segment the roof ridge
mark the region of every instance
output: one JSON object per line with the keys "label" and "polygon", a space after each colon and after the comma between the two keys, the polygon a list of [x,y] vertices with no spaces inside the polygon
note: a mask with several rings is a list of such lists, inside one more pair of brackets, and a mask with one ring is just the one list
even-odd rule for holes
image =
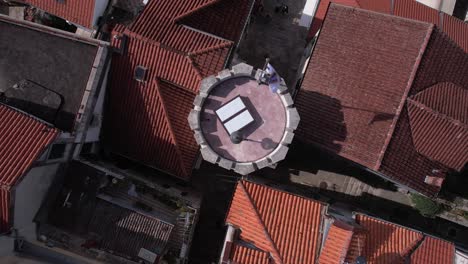
{"label": "roof ridge", "polygon": [[41,123],[41,124],[45,125],[48,130],[50,129],[54,129],[58,131],[62,131],[61,130],[57,128],[52,124],[31,114],[20,109],[9,105],[4,103],[0,101],[0,106],[2,106],[10,110],[18,113],[32,119],[37,122]]}
{"label": "roof ridge", "polygon": [[346,248],[343,248],[342,251],[340,258],[341,261],[344,262],[347,256],[351,242],[355,232],[354,233],[354,229],[352,230],[348,230],[344,229],[342,230],[350,231],[350,234],[348,238],[347,239],[346,244]]}
{"label": "roof ridge", "polygon": [[179,146],[177,142],[177,138],[173,129],[171,120],[169,116],[165,102],[164,97],[161,92],[161,91],[158,78],[155,78],[154,82],[156,86],[157,90],[157,95],[160,99],[161,100],[161,104],[164,114],[166,123],[168,126],[170,135],[174,142],[174,146],[176,150],[179,161],[182,166],[181,167],[182,171],[184,174],[184,176],[188,176],[189,174],[186,170],[185,165],[182,159],[182,153],[179,148]]}
{"label": "roof ridge", "polygon": [[[280,189],[267,186],[269,187],[266,187],[278,192],[284,193],[288,195],[294,196],[299,198],[307,200],[307,201],[317,203],[322,205],[323,206],[328,208],[328,204],[299,194],[290,192]],[[257,183],[246,179],[242,179],[239,181],[243,182],[247,182],[258,186],[264,187],[264,185]]]}
{"label": "roof ridge", "polygon": [[196,66],[196,64],[190,56],[187,56],[186,58],[194,70],[197,75],[199,79],[200,82],[203,78],[203,76],[200,69]]}
{"label": "roof ridge", "polygon": [[208,7],[221,1],[222,0],[209,0],[209,1],[194,8],[184,13],[183,13],[172,19],[172,22],[176,23],[177,22],[184,18],[185,18],[195,13]]}
{"label": "roof ridge", "polygon": [[426,235],[423,233],[422,232],[422,237],[418,240],[414,242],[414,245],[413,245],[406,250],[408,251],[401,255],[405,261],[405,259],[410,259],[413,254],[419,249],[426,239]]}
{"label": "roof ridge", "polygon": [[[244,180],[240,180],[239,183],[240,188],[244,193],[247,197],[249,201],[249,203],[252,207],[257,219],[263,227],[265,236],[266,236],[271,245],[275,252],[273,252],[275,256],[273,258],[277,257],[280,262],[275,264],[284,264],[284,262],[281,255],[278,250],[277,247],[267,229],[265,224],[262,219],[254,202],[250,194],[247,190],[244,185]],[[249,181],[248,181],[246,182],[253,183]]]}
{"label": "roof ridge", "polygon": [[233,44],[233,42],[228,40],[225,40],[224,42],[213,46],[197,50],[198,51],[190,52],[189,51],[188,56],[197,56],[203,54],[208,53],[212,51],[224,48],[229,46]]}
{"label": "roof ridge", "polygon": [[[466,124],[460,120],[451,117],[436,110],[417,100],[415,100],[411,97],[409,97],[405,100],[410,104],[413,105],[424,111],[442,119],[446,120],[451,123],[455,125],[460,126],[466,128],[468,128],[468,124]],[[411,116],[410,119],[411,121]]]}
{"label": "roof ridge", "polygon": [[52,35],[57,36],[75,41],[82,42],[90,45],[101,46],[108,46],[110,43],[97,39],[89,38],[66,31],[43,25],[25,20],[19,20],[6,15],[0,14],[0,21],[1,21],[19,26],[25,27],[31,30],[48,33]]}
{"label": "roof ridge", "polygon": [[[425,233],[419,230],[402,225],[397,223],[393,222],[380,218],[363,213],[358,212],[354,214],[356,215],[354,216],[359,216],[369,218],[382,222],[386,224],[393,225],[397,227],[406,229],[419,234],[427,236]],[[369,232],[368,229],[364,228],[362,229],[366,232]],[[361,225],[361,223],[357,222],[359,225]],[[435,237],[433,237],[439,239],[441,238]]]}
{"label": "roof ridge", "polygon": [[135,39],[142,41],[149,44],[154,45],[161,48],[184,56],[188,56],[190,54],[186,52],[172,47],[159,41],[154,40],[150,38],[146,37],[134,32],[127,27],[126,26],[123,32],[123,34]]}
{"label": "roof ridge", "polygon": [[435,27],[434,23],[429,25],[426,35],[422,44],[421,43],[420,51],[417,57],[410,75],[401,100],[399,105],[397,109],[391,125],[383,146],[380,152],[380,154],[374,167],[373,170],[377,171],[379,170],[385,155],[387,149],[393,136],[395,129],[401,114],[404,108],[409,92],[411,89],[418,70],[427,47],[430,40]]}

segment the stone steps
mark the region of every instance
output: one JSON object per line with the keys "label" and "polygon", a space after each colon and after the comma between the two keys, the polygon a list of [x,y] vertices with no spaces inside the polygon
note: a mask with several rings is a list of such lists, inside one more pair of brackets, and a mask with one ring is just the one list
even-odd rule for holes
{"label": "stone steps", "polygon": [[372,187],[352,177],[348,177],[345,181],[343,189],[344,189],[343,194],[349,195],[352,196],[361,196],[365,193],[370,193],[371,195],[374,191]]}

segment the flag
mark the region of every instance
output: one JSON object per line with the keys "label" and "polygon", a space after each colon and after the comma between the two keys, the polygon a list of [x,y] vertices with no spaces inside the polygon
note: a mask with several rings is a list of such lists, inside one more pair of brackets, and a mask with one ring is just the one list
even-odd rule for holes
{"label": "flag", "polygon": [[271,64],[267,63],[266,74],[270,77],[266,80],[268,80],[268,84],[271,91],[271,92],[276,93],[278,90],[281,82],[281,78],[280,77],[277,73],[276,71]]}

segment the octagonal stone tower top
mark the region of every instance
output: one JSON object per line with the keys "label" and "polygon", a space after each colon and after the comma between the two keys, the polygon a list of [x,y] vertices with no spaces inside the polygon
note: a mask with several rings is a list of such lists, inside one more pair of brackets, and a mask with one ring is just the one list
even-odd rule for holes
{"label": "octagonal stone tower top", "polygon": [[294,131],[298,126],[300,118],[285,83],[282,78],[278,89],[273,93],[268,85],[260,81],[264,73],[261,69],[254,70],[252,66],[242,63],[229,69],[223,70],[216,76],[210,76],[202,80],[199,94],[194,101],[194,108],[190,113],[188,118],[189,124],[194,133],[196,141],[201,146],[201,154],[206,161],[216,164],[226,169],[235,171],[240,174],[245,175],[262,168],[273,165],[284,159],[294,136]]}

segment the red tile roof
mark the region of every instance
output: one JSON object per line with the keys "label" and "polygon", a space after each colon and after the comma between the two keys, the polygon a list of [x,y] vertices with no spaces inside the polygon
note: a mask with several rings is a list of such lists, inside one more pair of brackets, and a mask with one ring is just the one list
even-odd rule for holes
{"label": "red tile roof", "polygon": [[421,245],[415,250],[411,256],[411,264],[452,264],[454,261],[455,247],[452,243],[442,240],[430,237],[425,237],[425,238]]}
{"label": "red tile roof", "polygon": [[270,262],[270,258],[268,253],[267,252],[256,249],[250,248],[237,244],[233,244],[231,250],[231,262],[229,263],[236,264],[269,264]]}
{"label": "red tile roof", "polygon": [[[323,264],[354,263],[358,256],[364,257],[369,264],[384,264],[405,263],[405,259],[411,259],[411,263],[434,263],[447,264],[452,263],[455,253],[455,247],[453,243],[429,236],[417,231],[372,217],[360,214],[355,214],[355,223],[345,223],[339,220],[330,218],[325,222],[325,215],[326,206],[316,201],[300,197],[241,179],[237,185],[225,223],[232,225],[240,232],[237,240],[232,244],[229,259],[232,263],[242,264],[257,263],[318,263]],[[333,220],[331,225],[326,224]]]}
{"label": "red tile roof", "polygon": [[438,11],[420,3],[416,2],[416,0],[321,0],[317,8],[309,33],[309,39],[313,37],[322,25],[328,7],[330,2],[374,11],[426,22],[434,24],[438,26],[442,25],[443,31],[454,41],[468,53],[468,26],[461,20],[457,18]]}
{"label": "red tile roof", "polygon": [[[439,12],[436,10],[426,6],[413,0],[395,0],[393,6],[394,10],[392,14],[395,15],[415,20],[417,20],[439,25]],[[361,7],[371,10],[376,11],[370,7],[364,6]]]}
{"label": "red tile roof", "polygon": [[352,236],[348,249],[347,255],[346,256],[345,261],[349,263],[354,263],[356,260],[356,258],[363,255],[365,244],[366,246],[366,233],[368,233],[364,230],[359,229],[355,229]]}
{"label": "red tile roof", "polygon": [[[429,24],[400,19],[362,10],[332,4],[326,16],[332,18],[325,21],[301,87],[295,102],[302,120],[297,132],[298,137],[308,142],[315,143],[326,149],[373,169],[378,169],[387,135],[391,133],[395,115],[400,107],[402,96],[409,87],[411,77],[416,68],[415,62],[419,57],[424,44],[430,36],[432,28]],[[407,45],[400,45],[404,39]]]}
{"label": "red tile roof", "polygon": [[275,263],[314,263],[318,256],[318,249],[320,242],[320,236],[322,223],[326,206],[318,202],[247,181],[240,181],[237,186],[227,217],[226,222],[241,229],[240,239],[252,245],[261,250],[268,252],[272,257]]}
{"label": "red tile roof", "polygon": [[363,255],[366,257],[367,263],[371,264],[376,263],[399,263],[417,244],[423,237],[421,233],[390,223],[363,215],[357,215],[356,220],[357,223],[367,230],[366,239]]}
{"label": "red tile roof", "polygon": [[[450,40],[448,36],[436,29],[432,35],[420,64],[409,94],[409,101],[415,97],[431,108],[433,112],[437,112],[452,116],[461,122],[455,126],[459,132],[466,131],[456,135],[452,131],[448,133],[442,131],[452,124],[441,118],[429,118],[425,115],[416,120],[412,120],[407,107],[412,107],[408,103],[404,106],[381,164],[380,171],[391,178],[427,195],[436,195],[441,188],[424,183],[426,176],[441,178],[445,178],[445,173],[450,168],[459,170],[462,162],[468,158],[466,154],[461,149],[468,140],[468,134],[466,130],[468,114],[462,94],[468,89],[468,54]],[[445,143],[456,145],[459,141],[461,145],[451,150],[446,148]],[[443,136],[435,140],[430,138],[436,134]],[[417,124],[419,131],[413,131],[411,127]],[[443,101],[447,104],[442,106]]]}
{"label": "red tile roof", "polygon": [[453,263],[455,251],[455,247],[453,243],[430,237],[425,236],[419,232],[381,220],[364,215],[358,214],[355,221],[366,230],[366,237],[364,250],[362,254],[366,259],[368,264],[395,263],[404,263],[405,258],[411,258],[411,263],[433,263],[448,264]]}
{"label": "red tile roof", "polygon": [[328,231],[325,243],[320,254],[319,260],[318,264],[330,264],[343,263],[347,254],[348,250],[353,234],[352,228],[334,223]]}
{"label": "red tile roof", "polygon": [[[457,96],[468,87],[468,59],[467,54],[444,34],[429,24],[332,4],[328,12],[330,19],[325,21],[296,101],[302,120],[298,130],[298,137],[384,174],[390,178],[427,195],[435,195],[441,187],[424,183],[426,176],[444,178],[448,168],[460,169],[466,162],[467,157],[463,151],[464,142],[467,142],[466,123],[461,123],[446,115],[456,113],[459,121],[465,120],[463,116],[468,115],[464,101]],[[421,97],[438,115],[430,114],[431,118],[413,106],[416,97]],[[458,130],[445,133],[446,128],[455,126]],[[453,106],[449,109],[440,105],[448,102]],[[448,142],[451,146],[458,145],[453,150],[448,147]],[[443,85],[448,82],[452,83],[456,86]],[[431,138],[444,135],[437,140]],[[416,129],[412,132],[411,123]],[[415,95],[426,89],[421,95]]]}
{"label": "red tile roof", "polygon": [[360,7],[359,6],[356,0],[320,0],[320,2],[317,7],[316,11],[309,30],[309,34],[308,38],[311,39],[313,38],[322,25],[323,21],[324,20],[330,3],[334,3],[339,4],[356,7]]}
{"label": "red tile roof", "polygon": [[466,136],[468,132],[468,89],[464,89],[451,83],[440,83],[426,89],[412,97],[408,98],[407,103],[409,118],[413,141],[415,148],[418,152],[432,160],[438,161],[448,167],[460,171],[468,161],[468,143]]}
{"label": "red tile roof", "polygon": [[69,21],[88,28],[93,28],[93,21],[95,5],[96,0],[68,0],[64,1],[50,0],[22,0],[29,4],[45,11],[56,16],[60,17]]}
{"label": "red tile roof", "polygon": [[[232,12],[230,0],[188,0],[182,1],[165,0],[161,1],[150,1],[142,13],[128,29],[118,25],[113,32],[112,46],[124,50],[123,54],[113,54],[110,87],[110,96],[108,112],[112,113],[106,123],[105,130],[106,140],[112,151],[150,166],[158,168],[183,179],[189,178],[198,150],[186,120],[195,96],[198,91],[201,79],[222,70],[233,46],[240,36],[249,13],[252,1],[246,0],[236,1],[236,12]],[[139,65],[148,68],[145,82],[139,82],[134,79],[134,70]],[[202,15],[204,20],[194,19]],[[210,34],[199,31],[207,30]],[[184,24],[189,23],[190,28]]]}
{"label": "red tile roof", "polygon": [[21,178],[29,169],[33,163],[54,140],[59,132],[55,129],[27,115],[1,104],[0,105],[0,232],[4,231],[9,227],[10,213],[10,190]]}

